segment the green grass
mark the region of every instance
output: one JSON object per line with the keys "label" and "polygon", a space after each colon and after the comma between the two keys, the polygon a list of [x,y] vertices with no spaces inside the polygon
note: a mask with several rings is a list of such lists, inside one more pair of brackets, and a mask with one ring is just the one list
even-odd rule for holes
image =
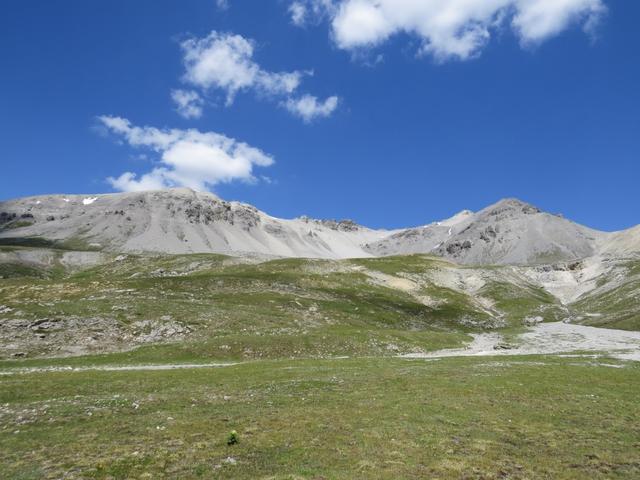
{"label": "green grass", "polygon": [[[140,372],[68,372],[23,374],[0,377],[0,470],[5,478],[52,478],[126,479],[133,478],[334,479],[421,479],[425,478],[514,479],[632,479],[640,476],[640,419],[637,401],[640,390],[640,369],[635,363],[619,369],[595,365],[589,360],[536,357],[446,359],[431,362],[384,359],[261,361],[217,369]],[[232,429],[238,431],[239,443],[230,447],[225,440]],[[236,463],[224,463],[230,456]]]}
{"label": "green grass", "polygon": [[578,312],[587,312],[599,315],[586,317],[583,321],[584,323],[596,326],[626,330],[640,330],[640,281],[631,281],[624,284],[619,287],[599,295],[591,296],[575,304],[574,309]]}
{"label": "green grass", "polygon": [[521,326],[524,319],[528,317],[533,317],[540,316],[546,321],[562,321],[567,315],[566,310],[562,307],[557,299],[541,288],[532,286],[525,287],[505,282],[491,282],[483,287],[479,293],[495,301],[495,306],[502,312],[508,320],[511,326]]}
{"label": "green grass", "polygon": [[[62,241],[51,240],[43,237],[0,237],[0,246],[21,247],[54,249],[70,251],[98,251],[101,249],[90,245],[85,240],[77,238],[72,238]],[[20,225],[24,227],[29,225]]]}
{"label": "green grass", "polygon": [[626,266],[628,270],[628,275],[631,276],[640,276],[640,261],[631,261],[626,264]]}
{"label": "green grass", "polygon": [[4,279],[17,278],[28,278],[32,277],[37,278],[43,278],[47,276],[47,272],[45,270],[19,263],[0,263],[0,278]]}
{"label": "green grass", "polygon": [[581,299],[571,307],[578,314],[584,315],[582,323],[600,327],[612,328],[636,331],[640,330],[640,261],[627,261],[620,266],[623,273],[622,282],[615,276],[620,274],[620,270],[614,271],[613,279],[610,275],[603,275],[598,280],[598,287],[602,288],[614,281],[615,288],[605,288]]}
{"label": "green grass", "polygon": [[364,357],[368,356],[391,357],[407,351],[428,351],[461,347],[471,340],[465,333],[423,331],[425,332],[409,332],[404,330],[361,328],[338,325],[311,331],[305,334],[288,334],[256,335],[236,333],[225,335],[216,335],[200,340],[145,345],[131,350],[107,354],[54,358],[33,358],[0,360],[0,368],[28,368],[52,365],[64,367],[108,365],[125,365],[175,363],[239,362],[274,359],[302,359],[315,358],[322,359],[347,356],[352,357]]}
{"label": "green grass", "polygon": [[36,237],[2,237],[0,240],[0,245],[7,246],[29,247],[36,248],[52,248],[55,246],[55,242],[44,238]]}
{"label": "green grass", "polygon": [[134,353],[140,358],[184,358],[229,359],[323,357],[341,355],[394,355],[399,352],[431,350],[464,345],[470,330],[457,322],[460,317],[481,314],[452,296],[436,308],[425,306],[407,293],[371,283],[366,275],[360,272],[344,271],[336,263],[307,260],[280,260],[256,264],[239,264],[234,260],[220,255],[187,255],[183,256],[132,256],[68,275],[38,278],[36,274],[23,278],[4,279],[0,292],[0,303],[21,312],[22,318],[106,318],[116,322],[125,330],[138,320],[167,318],[188,326],[195,332],[189,341],[157,347],[142,347]]}
{"label": "green grass", "polygon": [[377,258],[357,259],[351,260],[352,263],[359,265],[388,274],[393,275],[400,273],[423,273],[427,270],[447,265],[451,265],[450,263],[440,258],[416,254],[417,255],[381,257]]}
{"label": "green grass", "polygon": [[34,223],[30,221],[20,220],[16,221],[14,221],[3,226],[0,230],[10,230],[17,229],[25,227],[32,226]]}
{"label": "green grass", "polygon": [[[468,334],[498,327],[506,335],[521,331],[524,318],[540,316],[546,321],[562,321],[569,313],[548,292],[525,282],[488,281],[478,293],[493,304],[488,308],[481,306],[473,295],[435,283],[437,275],[463,268],[423,255],[342,261],[291,259],[252,263],[220,255],[147,255],[107,256],[106,263],[80,271],[66,271],[60,261],[64,250],[52,250],[53,259],[48,266],[0,263],[0,302],[30,321],[42,318],[101,318],[127,333],[137,321],[168,319],[190,328],[193,332],[185,342],[140,347],[124,356],[154,362],[157,358],[224,360],[293,358],[372,355],[377,356],[461,346],[469,340]],[[619,291],[615,302],[603,296],[603,309],[611,308],[607,318],[615,316],[617,322],[606,325],[619,328],[640,329],[634,297]],[[406,291],[371,279],[370,272],[381,272],[389,278],[414,282],[414,291]],[[42,347],[28,352],[32,356],[51,354],[44,342]],[[499,278],[499,267],[481,270],[490,278]],[[477,276],[479,269],[469,267],[470,272]],[[4,246],[9,249],[30,247]]]}
{"label": "green grass", "polygon": [[[48,266],[0,263],[0,304],[14,310],[8,315],[29,321],[41,318],[103,318],[113,320],[126,332],[138,320],[169,318],[192,328],[193,333],[181,341],[150,344],[114,353],[77,357],[0,360],[0,389],[0,479],[195,479],[200,478],[277,479],[631,479],[640,478],[640,364],[604,359],[543,357],[498,357],[401,360],[398,353],[460,347],[495,320],[505,321],[500,331],[509,342],[529,315],[555,321],[566,312],[550,294],[523,281],[488,282],[479,294],[493,303],[490,309],[479,306],[471,295],[436,283],[432,274],[459,267],[422,255],[338,262],[296,259],[249,263],[219,255],[140,256],[108,257],[107,263],[78,272],[63,268],[59,249]],[[22,373],[22,368],[67,367],[211,362],[240,362],[228,367],[163,371],[65,371]],[[615,326],[635,321],[635,277],[624,287],[576,308],[606,310],[608,319],[627,311]],[[387,278],[414,282],[411,289],[394,288]],[[484,268],[487,278],[495,278],[501,267]],[[232,430],[238,431],[239,444],[226,444]],[[3,245],[0,250],[9,252],[29,246]],[[29,355],[55,355],[56,351],[34,350]]]}

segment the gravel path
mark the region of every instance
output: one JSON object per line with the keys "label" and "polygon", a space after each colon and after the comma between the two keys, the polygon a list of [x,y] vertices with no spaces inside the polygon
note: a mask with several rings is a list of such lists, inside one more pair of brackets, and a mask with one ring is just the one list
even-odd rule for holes
{"label": "gravel path", "polygon": [[146,365],[130,365],[116,366],[112,365],[98,366],[86,366],[78,367],[64,366],[15,368],[13,369],[0,370],[0,375],[8,375],[30,373],[55,372],[75,372],[98,371],[157,371],[168,370],[191,369],[216,368],[226,367],[236,365],[239,363],[210,363],[208,364],[168,364]]}

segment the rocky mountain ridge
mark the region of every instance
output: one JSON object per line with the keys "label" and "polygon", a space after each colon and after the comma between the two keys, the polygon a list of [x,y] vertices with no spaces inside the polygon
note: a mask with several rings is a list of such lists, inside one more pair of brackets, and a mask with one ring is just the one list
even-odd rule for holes
{"label": "rocky mountain ridge", "polygon": [[82,243],[90,249],[118,252],[197,253],[219,253],[231,255],[254,254],[277,257],[340,258],[374,257],[418,253],[437,255],[460,264],[498,264],[531,265],[577,260],[597,255],[633,255],[640,252],[640,227],[621,232],[607,233],[585,227],[516,199],[505,199],[476,213],[466,210],[448,219],[419,227],[389,231],[369,229],[350,220],[318,220],[305,217],[289,220],[275,218],[248,204],[225,201],[212,194],[182,188],[157,191],[94,195],[47,195],[0,202],[0,242],[6,243],[16,239]]}

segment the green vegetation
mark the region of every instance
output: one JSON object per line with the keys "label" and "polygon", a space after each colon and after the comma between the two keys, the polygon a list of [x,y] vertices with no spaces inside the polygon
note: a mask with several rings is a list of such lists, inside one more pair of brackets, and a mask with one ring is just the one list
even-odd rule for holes
{"label": "green vegetation", "polygon": [[[391,359],[303,360],[260,361],[223,368],[135,372],[52,372],[0,376],[0,468],[3,478],[135,479],[154,478],[193,479],[199,478],[348,479],[421,479],[425,478],[516,479],[631,479],[640,477],[639,426],[640,367],[632,363],[618,369],[596,364],[590,359],[540,357],[462,358],[427,361]],[[234,429],[241,441],[230,447],[227,435]]]}
{"label": "green vegetation", "polygon": [[0,278],[4,279],[15,278],[29,278],[27,277],[43,278],[48,276],[47,271],[42,269],[20,263],[0,263]]}
{"label": "green vegetation", "polygon": [[239,439],[238,434],[236,430],[233,430],[228,434],[227,439],[227,445],[234,445],[238,443]]}
{"label": "green vegetation", "polygon": [[622,264],[621,267],[623,274],[616,270],[608,275],[603,275],[598,281],[598,290],[575,303],[571,306],[576,315],[582,315],[581,323],[601,327],[638,331],[640,327],[640,261],[630,261]]}
{"label": "green vegetation", "polygon": [[597,295],[591,296],[576,303],[574,307],[576,312],[590,312],[588,316],[582,317],[581,323],[602,327],[636,331],[640,330],[640,281],[628,282],[618,287]]}
{"label": "green vegetation", "polygon": [[436,268],[451,265],[447,261],[434,257],[416,254],[417,255],[383,257],[351,260],[351,263],[392,275],[396,275],[400,273],[419,274],[423,273],[428,270]]}
{"label": "green vegetation", "polygon": [[[104,323],[112,337],[102,336],[103,351],[137,348],[114,356],[129,361],[196,361],[386,355],[459,347],[469,341],[468,334],[498,328],[505,336],[520,331],[526,318],[540,317],[545,321],[558,321],[582,311],[602,312],[601,316],[587,318],[591,323],[640,330],[637,295],[639,282],[629,282],[619,288],[567,308],[541,288],[499,267],[484,268],[462,267],[425,255],[340,261],[287,259],[260,262],[217,255],[105,255],[105,262],[91,268],[71,268],[62,258],[72,253],[65,250],[41,250],[15,246],[3,246],[0,254],[48,252],[40,263],[0,262],[0,303],[27,321],[92,318]],[[131,341],[118,343],[118,339],[149,333],[164,324],[176,325],[190,333],[176,343],[159,337],[154,344]],[[28,349],[29,357],[52,354],[55,345],[38,341]],[[73,338],[73,328],[66,342],[81,343],[88,333],[79,333]],[[463,284],[460,278],[477,278],[480,287],[472,288]]]}
{"label": "green vegetation", "polygon": [[542,288],[529,285],[516,285],[511,283],[494,281],[485,285],[478,293],[493,300],[497,309],[505,314],[512,326],[521,325],[526,318],[540,316],[545,321],[560,321],[567,316],[567,309],[562,307],[559,301]]}
{"label": "green vegetation", "polygon": [[2,237],[0,240],[0,245],[7,246],[31,247],[36,248],[55,248],[55,242],[44,238],[38,237]]}
{"label": "green vegetation", "polygon": [[[465,296],[446,289],[432,288],[440,302],[434,306],[425,305],[409,293],[372,282],[366,273],[352,268],[344,262],[305,260],[278,260],[261,263],[243,263],[238,260],[218,255],[182,255],[178,256],[120,256],[96,267],[60,275],[54,268],[58,263],[33,268],[22,277],[14,273],[3,280],[0,292],[0,304],[20,312],[21,318],[32,321],[42,318],[101,318],[125,332],[135,329],[136,322],[149,320],[179,323],[193,332],[186,341],[141,347],[132,355],[143,361],[197,359],[235,360],[260,358],[321,357],[341,355],[396,355],[401,352],[424,351],[463,345],[468,339],[466,333],[473,330],[458,321],[470,317],[484,318],[486,314],[477,310]],[[46,348],[38,349],[30,355],[47,354]]]}
{"label": "green vegetation", "polygon": [[629,262],[625,265],[628,270],[627,272],[629,276],[635,277],[636,276],[640,276],[640,261],[631,261],[633,262]]}
{"label": "green vegetation", "polygon": [[34,223],[30,221],[23,220],[19,220],[7,224],[2,227],[2,229],[10,230],[15,229],[23,228],[25,227],[32,226]]}
{"label": "green vegetation", "polygon": [[[632,479],[640,477],[640,412],[636,406],[640,391],[640,365],[610,359],[506,356],[410,360],[397,358],[398,354],[459,347],[470,340],[469,334],[498,328],[507,342],[529,316],[555,321],[569,313],[549,294],[508,269],[461,267],[423,255],[344,261],[292,259],[260,262],[217,255],[104,255],[105,262],[89,269],[69,260],[82,257],[62,249],[38,251],[27,246],[0,245],[0,254],[11,260],[0,264],[0,310],[22,325],[12,342],[26,331],[30,338],[27,358],[0,360],[0,477],[11,479],[192,479],[203,478],[264,479],[533,479]],[[618,318],[618,328],[637,328],[638,282],[633,274],[624,284],[571,306],[571,315],[582,310],[604,312],[598,319]],[[98,338],[105,354],[52,358],[64,344],[81,345],[88,335]],[[157,325],[185,326],[187,334],[137,342]],[[134,370],[142,364],[198,364],[202,367],[167,370]],[[92,330],[82,330],[86,318],[96,323]],[[62,334],[57,326],[77,318]],[[134,368],[130,370],[109,370],[113,366]]]}
{"label": "green vegetation", "polygon": [[[72,238],[62,241],[57,241],[35,236],[36,237],[0,237],[0,246],[7,246],[54,249],[70,251],[98,251],[102,249],[97,246],[92,246],[85,240],[78,238]],[[7,230],[9,227],[5,227]]]}

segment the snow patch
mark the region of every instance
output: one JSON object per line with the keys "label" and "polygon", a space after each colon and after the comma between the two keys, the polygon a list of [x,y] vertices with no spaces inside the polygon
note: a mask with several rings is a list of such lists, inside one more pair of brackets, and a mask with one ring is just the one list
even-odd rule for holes
{"label": "snow patch", "polygon": [[98,198],[99,197],[88,197],[84,199],[83,199],[82,203],[84,204],[82,205],[90,205],[95,202]]}

